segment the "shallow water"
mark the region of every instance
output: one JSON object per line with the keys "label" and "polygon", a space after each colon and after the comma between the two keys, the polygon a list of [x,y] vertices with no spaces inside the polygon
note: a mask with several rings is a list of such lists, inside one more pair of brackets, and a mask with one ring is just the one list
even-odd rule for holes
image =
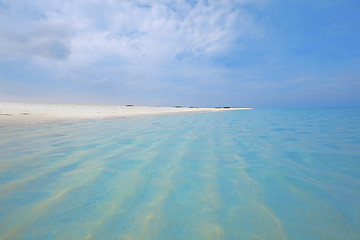
{"label": "shallow water", "polygon": [[360,239],[360,109],[295,109],[255,110],[164,116],[17,127],[0,127],[0,239],[220,239]]}

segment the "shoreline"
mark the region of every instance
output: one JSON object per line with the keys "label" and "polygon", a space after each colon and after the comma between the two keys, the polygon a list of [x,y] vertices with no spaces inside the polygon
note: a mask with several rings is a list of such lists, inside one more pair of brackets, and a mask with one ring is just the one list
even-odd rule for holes
{"label": "shoreline", "polygon": [[156,107],[134,106],[112,105],[97,105],[75,104],[54,104],[32,103],[4,102],[0,102],[0,126],[8,126],[27,125],[42,124],[60,122],[68,122],[72,121],[89,120],[111,119],[120,118],[135,117],[155,115],[204,112],[216,112],[251,109],[253,108],[199,108],[177,107]]}

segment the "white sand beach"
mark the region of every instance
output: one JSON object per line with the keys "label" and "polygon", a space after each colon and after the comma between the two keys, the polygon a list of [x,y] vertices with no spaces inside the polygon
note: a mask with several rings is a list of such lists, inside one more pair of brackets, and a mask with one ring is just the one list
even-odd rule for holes
{"label": "white sand beach", "polygon": [[150,115],[167,114],[184,113],[203,112],[214,112],[245,109],[252,109],[250,108],[199,108],[177,107],[155,107],[133,106],[101,105],[62,104],[49,104],[27,103],[0,102],[0,126],[16,125],[23,124],[40,124],[52,122],[83,120],[97,119],[118,118]]}

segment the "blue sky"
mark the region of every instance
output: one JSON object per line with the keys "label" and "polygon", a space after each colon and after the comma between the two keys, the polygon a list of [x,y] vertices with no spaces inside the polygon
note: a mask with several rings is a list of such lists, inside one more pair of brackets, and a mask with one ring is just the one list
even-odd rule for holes
{"label": "blue sky", "polygon": [[67,103],[129,104],[159,106],[232,106],[271,107],[325,107],[360,106],[360,2],[356,0],[198,0],[160,0],[156,1],[138,0],[83,0],[75,1],[57,0],[49,1],[31,0],[0,0],[0,101],[15,101]]}

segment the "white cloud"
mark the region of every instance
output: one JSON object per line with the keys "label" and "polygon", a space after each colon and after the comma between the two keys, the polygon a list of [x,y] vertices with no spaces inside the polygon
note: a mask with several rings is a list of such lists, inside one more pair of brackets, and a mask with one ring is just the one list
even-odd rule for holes
{"label": "white cloud", "polygon": [[[1,3],[0,10],[0,58],[16,58],[30,60],[33,67],[38,66],[53,70],[53,77],[61,80],[90,82],[90,86],[95,86],[104,79],[113,86],[116,82],[130,90],[136,91],[141,88],[161,88],[166,89],[180,85],[179,80],[188,83],[186,90],[195,86],[221,82],[226,70],[216,66],[211,66],[207,64],[212,57],[232,50],[238,39],[250,39],[258,36],[260,30],[244,6],[248,4],[256,4],[265,0],[198,0],[159,0],[155,1],[141,0],[82,0],[74,1],[54,0],[50,1],[34,0],[8,0]],[[103,88],[110,84],[102,84]]]}
{"label": "white cloud", "polygon": [[[5,1],[3,5],[8,6],[1,11],[1,41],[2,49],[7,49],[5,53],[10,54],[10,51],[49,58],[53,58],[62,60],[67,59],[78,62],[95,60],[108,55],[119,55],[131,61],[148,60],[152,62],[179,60],[210,54],[223,50],[239,37],[245,37],[256,32],[251,17],[244,12],[239,5],[242,1],[125,1],[94,1],[33,1],[29,2],[25,1]],[[16,19],[16,24],[9,23]],[[27,16],[23,11],[28,11]]]}

